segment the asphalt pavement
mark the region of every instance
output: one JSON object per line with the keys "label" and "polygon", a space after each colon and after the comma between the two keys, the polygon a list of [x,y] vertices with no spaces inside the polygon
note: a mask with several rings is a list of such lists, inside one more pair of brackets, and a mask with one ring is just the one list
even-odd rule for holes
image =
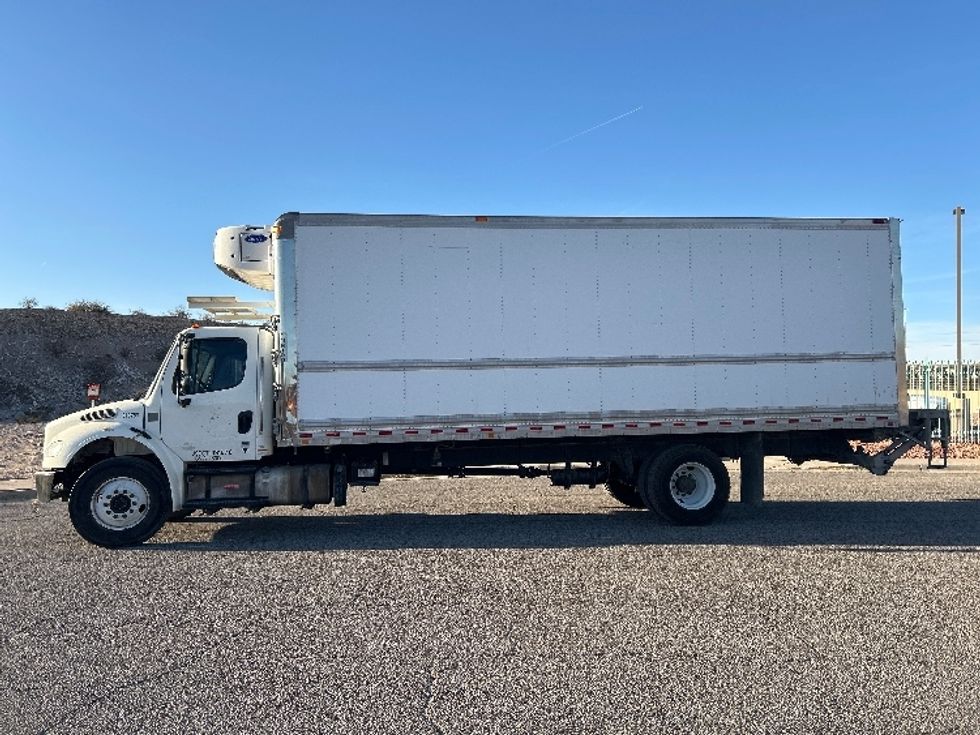
{"label": "asphalt pavement", "polygon": [[88,545],[73,532],[63,503],[33,507],[30,492],[0,491],[0,733],[25,733],[759,733],[978,733],[980,721],[980,465],[943,472],[906,467],[882,479],[854,469],[774,470],[767,474],[768,501],[758,510],[732,503],[718,523],[704,528],[672,528],[646,512],[624,509],[599,489],[562,490],[542,481],[483,479],[393,479],[352,497],[346,509],[279,509],[250,514],[229,511],[168,525],[144,547],[113,552]]}

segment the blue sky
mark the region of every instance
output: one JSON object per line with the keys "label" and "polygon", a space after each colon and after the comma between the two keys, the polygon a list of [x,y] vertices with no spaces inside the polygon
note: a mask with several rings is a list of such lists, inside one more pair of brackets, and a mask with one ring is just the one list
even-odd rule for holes
{"label": "blue sky", "polygon": [[269,222],[284,211],[643,215],[897,216],[903,218],[905,292],[911,358],[953,356],[954,204],[965,205],[965,354],[980,359],[980,257],[978,113],[980,109],[980,5],[963,2],[741,2],[233,3],[1,2],[0,20],[6,31],[0,54],[0,215],[6,224],[0,273],[0,306],[13,306],[28,296],[58,307],[79,298],[104,300],[118,311],[172,309],[189,294],[259,295],[226,279],[211,263],[210,242],[217,226]]}

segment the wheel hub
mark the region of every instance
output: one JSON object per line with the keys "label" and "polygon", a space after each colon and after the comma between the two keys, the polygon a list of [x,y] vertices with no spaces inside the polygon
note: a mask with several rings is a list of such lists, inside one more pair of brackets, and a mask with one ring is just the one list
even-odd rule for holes
{"label": "wheel hub", "polygon": [[699,510],[709,505],[715,496],[716,488],[716,482],[709,468],[698,462],[689,462],[677,467],[672,474],[670,480],[670,492],[673,499],[678,505],[687,510]]}
{"label": "wheel hub", "polygon": [[677,490],[681,493],[687,495],[694,491],[697,486],[697,481],[689,475],[685,474],[678,477],[676,484]]}
{"label": "wheel hub", "polygon": [[120,477],[108,480],[93,494],[91,504],[92,517],[102,526],[110,530],[126,530],[139,524],[147,515],[150,508],[149,493],[143,484],[131,477]]}
{"label": "wheel hub", "polygon": [[132,499],[126,494],[119,493],[112,495],[108,505],[110,512],[117,514],[123,514],[128,513],[132,506]]}

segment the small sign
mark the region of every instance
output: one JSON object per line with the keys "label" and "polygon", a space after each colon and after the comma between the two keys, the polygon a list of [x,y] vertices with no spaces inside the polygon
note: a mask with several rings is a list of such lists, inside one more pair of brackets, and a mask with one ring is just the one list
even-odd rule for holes
{"label": "small sign", "polygon": [[87,398],[92,401],[96,401],[99,399],[101,390],[101,384],[95,383],[90,383],[92,384],[87,384],[86,388]]}

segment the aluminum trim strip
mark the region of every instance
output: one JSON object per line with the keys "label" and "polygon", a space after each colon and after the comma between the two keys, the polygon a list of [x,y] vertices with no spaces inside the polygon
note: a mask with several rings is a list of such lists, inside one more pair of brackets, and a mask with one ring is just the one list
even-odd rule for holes
{"label": "aluminum trim strip", "polygon": [[298,431],[312,431],[322,429],[365,429],[381,427],[387,429],[414,429],[470,427],[510,424],[548,424],[563,423],[570,426],[580,423],[619,422],[664,422],[703,420],[714,422],[733,419],[738,420],[751,419],[761,423],[767,419],[794,418],[808,421],[813,418],[828,419],[840,417],[853,421],[854,417],[896,416],[896,405],[852,405],[845,407],[812,407],[729,409],[702,411],[615,411],[576,413],[456,415],[427,415],[388,417],[330,417],[300,421],[297,427]]}
{"label": "aluminum trim strip", "polygon": [[488,370],[510,368],[525,368],[539,369],[576,367],[605,368],[643,366],[743,365],[774,363],[876,362],[896,360],[896,355],[888,352],[853,354],[839,353],[803,354],[715,355],[691,356],[660,356],[652,355],[609,357],[564,357],[499,358],[428,360],[328,361],[301,361],[298,366],[299,372],[313,373],[349,371],[467,370]]}
{"label": "aluminum trim strip", "polygon": [[777,420],[771,418],[746,420],[722,419],[715,421],[677,421],[598,423],[578,425],[516,424],[512,422],[506,425],[432,428],[376,429],[333,429],[303,433],[299,442],[301,446],[333,446],[414,443],[469,442],[485,440],[500,441],[565,438],[576,439],[673,435],[684,436],[695,436],[707,433],[716,434],[737,434],[747,432],[863,431],[898,427],[897,416],[891,413],[887,415],[840,417],[802,417]]}
{"label": "aluminum trim strip", "polygon": [[272,242],[277,276],[275,282],[275,308],[280,321],[276,331],[275,360],[273,364],[274,380],[278,387],[273,389],[277,394],[275,423],[280,441],[287,438],[297,419],[295,412],[298,371],[297,367],[298,359],[296,336],[298,317],[298,307],[296,271],[296,243],[294,239],[275,236]]}
{"label": "aluminum trim strip", "polygon": [[282,223],[288,220],[288,227],[321,226],[421,227],[469,227],[487,229],[550,229],[554,228],[615,229],[627,228],[674,229],[757,229],[761,228],[784,229],[854,229],[888,229],[889,218],[808,218],[734,217],[578,217],[467,215],[317,213],[290,213],[279,218]]}
{"label": "aluminum trim strip", "polygon": [[891,264],[893,311],[895,342],[899,415],[899,420],[904,424],[908,424],[908,393],[906,363],[906,343],[905,314],[903,298],[903,284],[901,266],[900,223],[899,219],[893,219],[890,224]]}

